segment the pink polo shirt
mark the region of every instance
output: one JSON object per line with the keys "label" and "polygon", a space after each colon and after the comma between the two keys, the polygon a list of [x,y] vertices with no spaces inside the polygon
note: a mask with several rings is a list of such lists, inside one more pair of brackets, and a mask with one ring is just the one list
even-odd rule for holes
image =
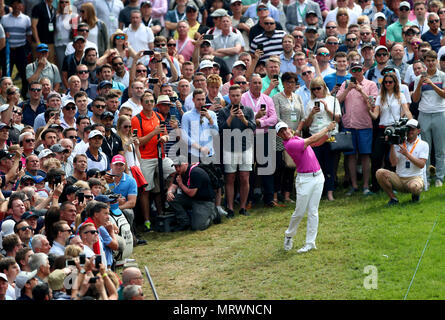
{"label": "pink polo shirt", "polygon": [[259,119],[261,126],[256,128],[256,133],[260,131],[266,132],[269,127],[273,127],[277,122],[277,117],[273,100],[268,96],[262,93],[258,99],[253,96],[249,89],[249,91],[242,94],[241,103],[244,106],[249,107],[253,109],[255,116],[261,108],[261,104],[266,104],[266,115]]}
{"label": "pink polo shirt", "polygon": [[295,136],[288,140],[283,140],[283,144],[286,150],[296,164],[296,168],[298,173],[309,173],[316,172],[320,170],[320,166],[315,154],[310,145],[305,150],[304,145],[304,139],[297,136]]}
{"label": "pink polo shirt", "polygon": [[[345,99],[345,113],[342,118],[342,121],[345,128],[356,129],[363,129],[372,128],[372,121],[371,117],[368,112],[368,108],[366,102],[360,93],[356,90],[352,89],[347,95]],[[360,84],[367,96],[372,96],[377,97],[378,93],[378,89],[377,84],[373,82],[364,78]],[[345,88],[346,81],[344,81],[339,90],[337,96],[341,95],[346,89]]]}

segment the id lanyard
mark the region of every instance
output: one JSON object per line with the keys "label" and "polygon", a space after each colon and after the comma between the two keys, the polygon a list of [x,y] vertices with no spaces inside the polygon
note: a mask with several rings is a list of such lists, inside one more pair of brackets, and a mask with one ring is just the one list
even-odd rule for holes
{"label": "id lanyard", "polygon": [[258,111],[256,111],[259,104],[260,103],[261,95],[260,96],[258,99],[257,103],[255,103],[252,97],[252,95],[250,91],[249,93],[249,97],[251,101],[252,105],[252,107],[255,113]]}
{"label": "id lanyard", "polygon": [[54,30],[53,18],[54,18],[53,11],[49,9],[49,7],[47,3],[45,3],[48,14],[49,21],[48,26],[48,28],[49,32],[53,32]]}
{"label": "id lanyard", "polygon": [[[412,154],[417,145],[419,141],[419,138],[417,138],[415,143],[414,144],[412,148],[409,152],[409,154],[413,155]],[[407,148],[406,143],[404,140],[403,146],[406,148]]]}
{"label": "id lanyard", "polygon": [[179,18],[178,14],[177,9],[175,10],[176,22],[178,22],[184,20],[185,18],[186,13],[185,12],[183,13],[181,18]]}
{"label": "id lanyard", "polygon": [[188,36],[179,50],[178,49],[178,54],[180,54],[182,52],[189,41],[189,40]]}

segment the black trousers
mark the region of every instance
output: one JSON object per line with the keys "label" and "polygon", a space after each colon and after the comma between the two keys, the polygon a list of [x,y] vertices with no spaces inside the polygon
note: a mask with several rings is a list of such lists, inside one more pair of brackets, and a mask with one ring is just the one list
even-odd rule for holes
{"label": "black trousers", "polygon": [[[22,85],[21,94],[24,100],[28,91],[28,83],[26,77],[27,56],[28,52],[26,46],[21,46],[23,47],[10,48],[10,53],[9,57],[10,61],[10,74],[12,77],[12,71],[15,64],[19,75],[21,79]],[[6,50],[2,50],[1,59],[2,68],[4,77],[7,73],[6,68]]]}
{"label": "black trousers", "polygon": [[[175,195],[175,199],[170,203],[170,207],[174,210],[179,227],[186,227],[191,226],[191,230],[205,230],[211,225],[213,220],[216,215],[216,209],[214,201],[197,201],[181,193]],[[192,210],[191,216],[188,215],[187,210]]]}

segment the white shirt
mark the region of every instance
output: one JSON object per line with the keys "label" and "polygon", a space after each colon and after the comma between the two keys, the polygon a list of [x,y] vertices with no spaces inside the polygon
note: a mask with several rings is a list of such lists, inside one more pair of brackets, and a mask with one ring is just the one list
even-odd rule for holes
{"label": "white shirt", "polygon": [[[331,121],[332,123],[332,118],[328,114],[325,109],[324,103],[320,102],[320,111],[313,116],[313,120],[309,128],[309,131],[312,135],[317,133],[327,126]],[[312,99],[308,102],[307,107],[305,111],[305,118],[307,118],[315,105],[315,101],[323,100],[327,103],[329,112],[334,112],[334,101],[335,103],[335,115],[341,115],[341,107],[339,101],[334,97],[329,95],[324,98],[320,99]],[[333,132],[334,134],[338,132],[338,124]]]}
{"label": "white shirt", "polygon": [[126,101],[126,102],[121,105],[121,107],[123,106],[128,107],[132,109],[132,117],[133,117],[140,113],[142,110],[143,109],[142,106],[137,104],[133,102],[131,98]]}
{"label": "white shirt", "polygon": [[118,19],[120,11],[124,8],[122,1],[116,0],[94,0],[93,2],[95,6],[98,19],[102,20],[105,24],[107,28],[108,35],[112,35],[119,27],[118,23]]}
{"label": "white shirt", "polygon": [[[326,17],[326,19],[324,23],[323,28],[326,28],[326,24],[329,22],[333,21],[336,22],[336,18],[338,9],[338,7],[333,10],[330,11]],[[357,22],[358,15],[352,10],[348,8],[347,9],[349,17],[349,24],[356,24]]]}
{"label": "white shirt", "polygon": [[379,125],[386,126],[392,125],[400,119],[402,109],[401,104],[407,103],[404,95],[400,93],[400,100],[398,99],[393,94],[390,96],[387,95],[386,100],[383,105],[381,102],[381,95],[377,96],[375,105],[380,107],[380,120]]}
{"label": "white shirt", "polygon": [[147,27],[141,23],[137,30],[133,30],[131,24],[126,28],[122,31],[128,36],[128,41],[131,47],[137,52],[144,50],[149,50],[149,43],[154,43],[154,36],[151,28]]}
{"label": "white shirt", "polygon": [[[399,177],[407,177],[422,176],[422,169],[416,166],[405,157],[405,156],[398,152],[401,148],[397,145],[395,145],[394,148],[398,161],[397,160],[396,172]],[[428,159],[429,151],[429,147],[427,142],[420,140],[419,136],[419,141],[416,146],[412,153],[415,158],[422,159]],[[409,153],[411,152],[415,142],[411,144],[406,141],[406,147]],[[409,168],[406,168],[406,162],[410,162]]]}
{"label": "white shirt", "polygon": [[[65,56],[72,54],[76,51],[75,50],[73,46],[73,42],[71,42],[67,44],[65,52]],[[85,46],[85,50],[89,48],[94,48],[98,54],[98,49],[97,45],[93,42],[92,42],[87,39],[86,38]]]}

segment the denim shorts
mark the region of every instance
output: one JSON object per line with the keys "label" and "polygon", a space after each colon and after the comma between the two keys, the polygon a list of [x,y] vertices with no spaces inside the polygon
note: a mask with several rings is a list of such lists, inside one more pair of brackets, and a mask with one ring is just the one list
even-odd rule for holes
{"label": "denim shorts", "polygon": [[347,131],[352,133],[352,138],[353,142],[354,150],[350,152],[344,152],[345,155],[352,155],[357,153],[362,154],[371,154],[372,152],[372,138],[373,140],[372,128],[361,129],[357,129],[343,128],[343,131]]}

